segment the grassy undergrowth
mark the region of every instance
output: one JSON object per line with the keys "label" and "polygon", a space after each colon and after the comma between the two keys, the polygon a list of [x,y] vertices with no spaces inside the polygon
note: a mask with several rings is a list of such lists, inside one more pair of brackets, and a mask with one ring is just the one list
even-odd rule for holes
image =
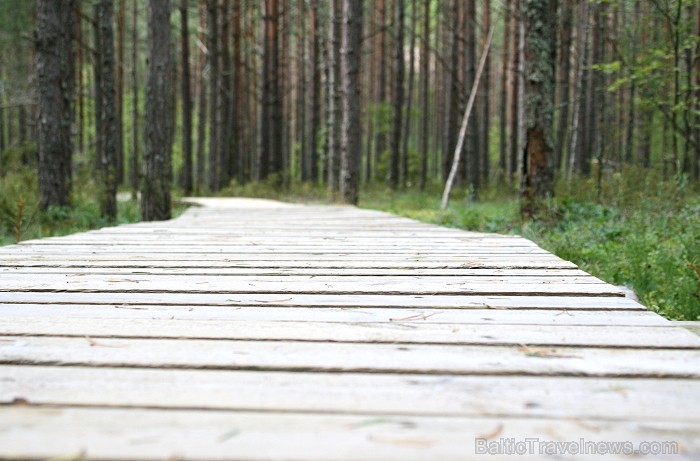
{"label": "grassy undergrowth", "polygon": [[[700,194],[682,178],[663,180],[658,173],[631,169],[622,174],[616,173],[607,177],[598,185],[594,179],[577,179],[558,185],[554,199],[550,200],[537,222],[523,222],[520,217],[517,194],[511,190],[495,187],[481,192],[479,201],[472,200],[469,191],[455,189],[449,207],[444,211],[439,210],[441,187],[434,187],[424,192],[408,190],[395,192],[384,186],[364,185],[361,195],[360,207],[382,210],[422,221],[468,230],[518,234],[530,239],[549,251],[575,263],[584,270],[610,283],[631,287],[647,307],[671,319],[680,320],[700,320]],[[264,182],[244,185],[232,185],[220,195],[269,198],[293,202],[332,203],[334,198],[325,190],[305,184],[294,184],[282,191]]]}
{"label": "grassy undergrowth", "polygon": [[[21,152],[6,152],[0,163],[0,245],[12,244],[21,241],[51,236],[64,235],[112,225],[138,222],[140,218],[140,210],[137,202],[130,200],[118,201],[118,223],[110,223],[101,217],[98,203],[95,198],[97,189],[85,169],[79,170],[74,181],[74,191],[71,198],[72,207],[54,207],[44,212],[39,209],[38,186],[35,166],[20,163]],[[179,215],[186,207],[175,202],[173,215]]]}
{"label": "grassy undergrowth", "polygon": [[584,270],[608,282],[632,288],[646,306],[672,320],[700,320],[700,194],[692,191],[684,180],[662,181],[657,175],[630,171],[624,175],[617,174],[607,179],[598,193],[593,180],[578,180],[558,187],[556,198],[550,201],[540,220],[536,222],[522,222],[519,216],[519,204],[513,194],[486,192],[480,201],[471,201],[458,191],[447,210],[439,211],[439,193],[393,192],[387,190],[374,190],[363,196],[362,206],[391,212],[418,220],[471,230],[519,234],[533,240],[545,249],[577,264]]}

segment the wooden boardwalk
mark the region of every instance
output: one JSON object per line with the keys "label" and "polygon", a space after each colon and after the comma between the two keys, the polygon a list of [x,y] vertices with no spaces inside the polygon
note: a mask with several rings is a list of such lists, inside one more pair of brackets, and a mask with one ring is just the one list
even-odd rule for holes
{"label": "wooden boardwalk", "polygon": [[678,449],[680,455],[650,456],[646,459],[700,459],[700,338],[654,314],[610,286],[519,237],[464,232],[352,207],[306,206],[242,199],[206,199],[174,221],[130,225],[0,247],[0,459],[265,460],[453,460],[502,458],[477,453],[484,448],[505,453],[526,447],[526,454],[516,459],[567,458],[574,444],[588,453],[573,459],[602,459],[594,450],[620,450],[597,442],[630,442],[623,449]]}

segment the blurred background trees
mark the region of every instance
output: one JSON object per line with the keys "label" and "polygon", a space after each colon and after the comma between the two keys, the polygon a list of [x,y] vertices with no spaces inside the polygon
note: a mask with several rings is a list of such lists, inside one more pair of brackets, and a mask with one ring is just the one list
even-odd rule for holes
{"label": "blurred background trees", "polygon": [[[527,14],[535,0],[366,0],[360,13],[346,0],[176,0],[153,28],[169,28],[170,70],[149,67],[149,0],[55,0],[62,10],[72,9],[72,54],[75,84],[71,88],[71,165],[78,178],[98,183],[105,216],[115,212],[109,201],[116,191],[151,187],[151,180],[141,182],[149,166],[140,160],[154,123],[164,126],[166,136],[156,142],[171,145],[174,183],[186,193],[205,194],[260,180],[280,189],[301,182],[339,192],[344,175],[357,175],[358,194],[337,194],[338,199],[355,202],[365,184],[384,183],[395,189],[424,188],[443,184],[456,146],[459,126],[487,34],[492,23],[496,32],[467,132],[457,182],[475,200],[482,189],[497,187],[515,193],[523,187],[531,83],[536,79],[528,51],[532,22]],[[667,177],[681,175],[696,183],[700,175],[699,50],[700,7],[697,0],[623,0],[589,1],[562,0],[549,2],[553,27],[551,56],[553,113],[546,121],[543,141],[549,149],[548,174],[559,182],[581,175],[601,180],[630,166],[657,170]],[[36,61],[45,27],[37,1],[1,0],[0,11],[0,172],[6,172],[12,162],[37,166],[41,88]],[[149,72],[158,72],[170,103],[147,119]],[[355,72],[345,57],[357,54],[356,87],[346,88],[348,73]],[[343,49],[349,25],[360,29],[360,38]],[[357,119],[350,128],[344,125],[346,104]],[[348,7],[359,18],[342,16]]]}

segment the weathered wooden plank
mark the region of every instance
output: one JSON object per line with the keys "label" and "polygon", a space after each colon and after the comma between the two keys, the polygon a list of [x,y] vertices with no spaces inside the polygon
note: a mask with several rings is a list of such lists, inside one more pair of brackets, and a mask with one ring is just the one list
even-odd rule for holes
{"label": "weathered wooden plank", "polygon": [[38,266],[48,264],[59,264],[63,266],[94,267],[106,266],[137,267],[165,266],[176,267],[252,267],[275,268],[295,267],[300,268],[324,268],[331,269],[354,268],[435,269],[439,268],[452,269],[476,268],[507,269],[574,269],[578,267],[571,262],[550,258],[532,258],[512,256],[506,258],[484,257],[435,258],[421,257],[405,258],[376,255],[371,258],[340,255],[316,255],[307,259],[297,255],[276,254],[272,257],[268,255],[245,255],[245,257],[233,255],[198,254],[159,254],[156,260],[153,255],[141,253],[135,254],[107,253],[78,255],[66,254],[4,255],[0,260],[0,266],[12,267],[29,266]]}
{"label": "weathered wooden plank", "polygon": [[700,378],[700,350],[561,347],[514,346],[398,345],[383,344],[277,341],[261,341],[141,339],[103,339],[6,336],[0,340],[0,364],[65,365],[127,367],[291,371],[448,374],[453,375],[515,375]]}
{"label": "weathered wooden plank", "polygon": [[[575,276],[535,276],[523,275],[516,277],[500,274],[473,276],[409,275],[397,276],[385,275],[381,276],[369,275],[305,275],[301,276],[293,275],[221,275],[214,277],[207,275],[177,274],[153,274],[133,273],[127,278],[114,278],[84,271],[65,271],[60,278],[51,273],[32,273],[32,281],[38,284],[57,279],[65,283],[113,283],[139,282],[163,283],[171,280],[178,284],[185,282],[193,284],[208,282],[215,286],[230,286],[239,283],[262,283],[266,284],[303,283],[309,282],[326,284],[337,283],[370,286],[374,283],[385,285],[400,285],[405,282],[412,285],[463,286],[477,284],[507,284],[511,283],[524,284],[556,284],[607,285],[601,280],[586,274]],[[27,279],[25,274],[9,271],[3,275],[3,287]]]}
{"label": "weathered wooden plank", "polygon": [[115,319],[164,319],[196,321],[252,321],[275,322],[293,321],[302,322],[360,322],[417,324],[482,325],[590,325],[613,326],[670,326],[671,322],[651,312],[643,310],[607,310],[603,311],[576,309],[559,310],[553,309],[461,309],[375,308],[295,307],[277,307],[263,302],[258,306],[160,305],[138,304],[59,304],[47,302],[46,304],[15,304],[3,303],[0,317],[15,317],[35,316],[47,319],[52,318]]}
{"label": "weathered wooden plank", "polygon": [[[350,276],[411,276],[468,277],[496,277],[591,277],[586,272],[576,269],[481,269],[477,268],[445,269],[353,268],[272,268],[210,267],[154,267],[136,268],[114,267],[104,267],[92,267],[89,273],[93,275],[115,274],[138,275],[182,275],[205,276],[230,275],[243,276],[337,276],[341,277]],[[82,274],[86,272],[77,267],[39,266],[0,267],[0,274],[50,274],[73,275]]]}
{"label": "weathered wooden plank", "polygon": [[451,295],[388,295],[384,294],[370,295],[353,294],[351,297],[344,294],[307,294],[293,293],[281,295],[276,293],[185,293],[109,292],[39,292],[35,291],[17,292],[0,290],[0,303],[38,303],[61,304],[89,303],[94,304],[121,305],[160,304],[168,306],[228,306],[239,307],[248,306],[287,307],[330,307],[363,308],[367,307],[451,309],[550,309],[559,312],[585,310],[608,311],[622,310],[627,311],[646,311],[645,307],[628,298],[620,297],[590,296],[565,296]]}
{"label": "weathered wooden plank", "polygon": [[[125,238],[136,236],[161,236],[165,238],[182,236],[198,237],[236,237],[248,239],[253,238],[283,238],[292,235],[304,237],[327,238],[331,239],[342,238],[374,239],[378,240],[398,238],[433,239],[463,239],[467,241],[485,239],[495,240],[526,239],[516,235],[469,232],[458,229],[434,226],[429,228],[412,229],[388,228],[369,230],[365,228],[348,230],[336,229],[325,229],[315,225],[301,232],[293,232],[286,227],[276,228],[268,225],[264,226],[248,224],[244,227],[240,225],[227,228],[219,228],[212,226],[198,226],[194,223],[187,227],[170,228],[166,226],[152,227],[146,227],[146,223],[141,223],[138,228],[131,225],[123,225],[115,227],[104,228],[74,235],[93,234]],[[253,227],[256,232],[248,232]]]}
{"label": "weathered wooden plank", "polygon": [[90,275],[58,278],[51,276],[34,274],[29,280],[25,275],[4,275],[0,290],[6,292],[33,291],[137,292],[213,293],[274,293],[283,295],[301,293],[354,294],[418,294],[423,295],[506,294],[511,295],[624,296],[621,290],[591,277],[548,278],[535,278],[521,277],[517,279],[480,277],[458,281],[451,278],[427,277],[346,277],[276,277],[260,278],[240,276],[232,277],[228,276],[208,277],[189,276],[178,279],[174,276],[150,276],[132,275],[125,277],[96,276]]}
{"label": "weathered wooden plank", "polygon": [[531,241],[517,236],[480,235],[476,236],[461,233],[432,235],[411,233],[410,235],[380,235],[375,239],[375,233],[358,235],[354,232],[343,235],[330,233],[306,232],[290,233],[224,233],[215,234],[207,233],[136,232],[122,233],[109,233],[98,231],[94,231],[63,236],[59,236],[21,242],[20,246],[51,244],[69,244],[84,243],[101,244],[122,243],[145,244],[165,244],[177,242],[204,244],[224,243],[231,244],[240,244],[254,242],[281,245],[321,243],[326,244],[365,245],[373,246],[386,245],[402,245],[411,244],[419,246],[466,245],[536,247],[538,246]]}
{"label": "weathered wooden plank", "polygon": [[[358,461],[462,460],[475,459],[476,438],[523,441],[527,438],[538,438],[539,442],[568,441],[574,444],[590,441],[627,441],[634,445],[646,441],[675,441],[674,447],[690,460],[700,453],[700,425],[693,423],[673,423],[651,420],[622,422],[579,419],[547,419],[432,417],[407,416],[382,418],[375,415],[344,415],[140,409],[101,409],[56,407],[38,408],[16,406],[0,408],[0,445],[16,458],[83,457],[98,459],[140,459],[262,460],[279,459],[291,460]],[[539,444],[532,453],[518,459],[541,459]],[[600,454],[577,455],[575,459],[599,459]],[[675,453],[654,459],[680,459]]]}
{"label": "weathered wooden plank", "polygon": [[34,405],[60,405],[183,408],[291,412],[316,412],[354,414],[460,416],[491,417],[503,416],[537,418],[649,419],[657,421],[700,421],[700,381],[602,378],[588,379],[564,377],[482,376],[343,374],[231,371],[135,369],[22,366],[0,366],[0,405],[24,400]]}
{"label": "weathered wooden plank", "polygon": [[677,321],[672,323],[676,324],[674,325],[680,326],[685,328],[689,331],[697,335],[700,335],[700,322],[696,321]]}
{"label": "weathered wooden plank", "polygon": [[198,254],[206,253],[225,254],[259,254],[279,253],[292,255],[297,254],[313,255],[322,254],[357,255],[399,255],[412,257],[429,255],[438,258],[442,256],[450,256],[454,257],[476,255],[508,255],[515,254],[522,256],[540,255],[554,259],[553,255],[537,247],[497,247],[493,248],[477,246],[466,247],[462,246],[423,249],[419,247],[415,248],[409,245],[402,247],[356,247],[340,245],[332,246],[328,245],[288,246],[284,248],[251,244],[237,245],[214,244],[210,245],[190,245],[184,246],[164,243],[160,245],[110,244],[89,245],[82,243],[74,244],[17,245],[6,250],[7,254],[54,254],[67,253],[76,254],[100,252],[125,253],[136,253],[147,251],[152,254],[164,253],[179,254],[193,253]]}
{"label": "weathered wooden plank", "polygon": [[490,324],[470,325],[459,325],[436,323],[421,324],[413,322],[415,314],[399,312],[393,323],[354,322],[264,321],[179,320],[175,319],[114,319],[104,320],[77,318],[44,318],[36,316],[0,316],[0,335],[89,337],[199,339],[263,340],[271,341],[284,340],[319,342],[341,342],[409,344],[502,345],[589,346],[655,348],[677,348],[700,349],[700,338],[683,328],[671,326],[638,327],[624,326],[494,325]]}

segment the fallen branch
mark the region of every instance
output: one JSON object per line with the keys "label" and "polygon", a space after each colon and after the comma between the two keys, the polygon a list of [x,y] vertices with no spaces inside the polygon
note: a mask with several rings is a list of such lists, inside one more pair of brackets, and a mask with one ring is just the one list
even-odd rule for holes
{"label": "fallen branch", "polygon": [[488,37],[484,45],[478,69],[470,94],[466,109],[465,110],[460,129],[457,145],[455,149],[451,170],[445,185],[441,203],[441,210],[445,210],[448,203],[451,190],[458,168],[467,128],[470,115],[474,104],[479,82],[485,65],[494,31],[494,25],[492,25],[489,31]]}

